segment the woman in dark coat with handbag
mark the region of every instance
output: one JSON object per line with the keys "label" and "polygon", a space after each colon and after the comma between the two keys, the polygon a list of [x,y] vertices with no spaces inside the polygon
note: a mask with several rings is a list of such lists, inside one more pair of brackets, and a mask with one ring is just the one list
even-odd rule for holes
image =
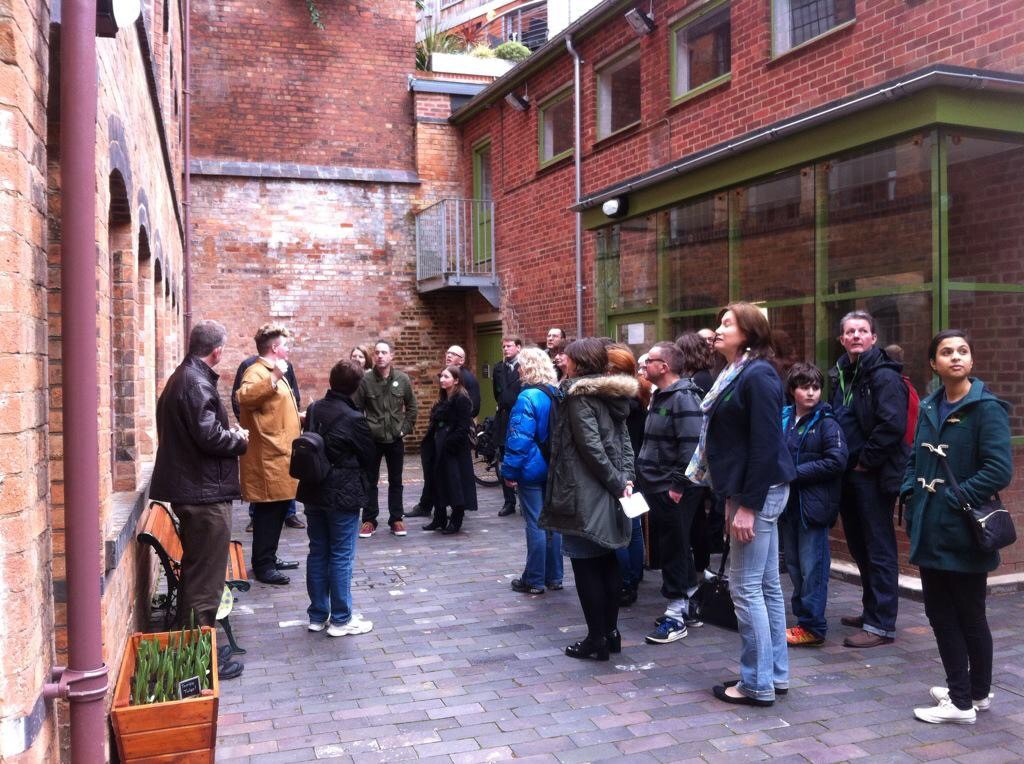
{"label": "woman in dark coat with handbag", "polygon": [[937,705],[914,709],[915,718],[931,723],[975,723],[976,712],[990,709],[993,645],[986,615],[987,574],[999,566],[999,552],[987,552],[976,546],[967,516],[949,485],[939,451],[944,452],[947,465],[972,506],[979,507],[995,493],[1005,488],[1013,478],[1008,404],[994,396],[981,380],[971,377],[973,361],[970,341],[962,330],[944,330],[933,338],[929,347],[930,364],[943,385],[921,403],[912,453],[901,490],[901,501],[906,501],[906,527],[910,542],[910,562],[919,566],[926,614],[935,633],[939,654],[946,673],[946,686],[931,687],[930,694]]}
{"label": "woman in dark coat with handbag", "polygon": [[[461,371],[459,366],[449,365],[439,375],[439,398],[431,411],[429,427],[421,445],[425,471],[429,471],[430,500],[433,506],[432,522],[422,527],[426,531],[440,531],[446,535],[460,532],[466,508],[476,508],[476,488],[473,473],[469,436],[472,423],[472,402],[465,388],[461,383]],[[449,518],[447,511],[449,505],[453,509]]]}
{"label": "woman in dark coat with handbag", "polygon": [[630,399],[635,397],[639,386],[634,376],[607,373],[608,357],[604,343],[598,338],[584,338],[571,343],[566,347],[567,367],[566,396],[557,419],[548,474],[548,498],[539,521],[541,527],[563,535],[563,553],[571,559],[577,591],[589,632],[586,638],[566,647],[565,652],[571,658],[609,660],[609,653],[621,651],[621,637],[617,628],[621,575],[615,550],[629,545],[632,524],[621,509],[618,499],[632,494],[634,475],[633,453],[626,426]]}
{"label": "woman in dark coat with handbag", "polygon": [[306,415],[306,428],[318,432],[324,440],[325,452],[332,469],[321,483],[298,482],[297,497],[305,506],[309,552],[307,559],[307,590],[310,600],[308,630],[315,632],[326,631],[330,637],[366,633],[372,629],[372,622],[364,620],[351,609],[351,576],[360,521],[360,510],[367,502],[368,475],[372,469],[373,443],[365,417],[355,407],[352,398],[363,376],[363,370],[347,359],[335,365],[330,372],[330,388],[325,397],[310,406]]}

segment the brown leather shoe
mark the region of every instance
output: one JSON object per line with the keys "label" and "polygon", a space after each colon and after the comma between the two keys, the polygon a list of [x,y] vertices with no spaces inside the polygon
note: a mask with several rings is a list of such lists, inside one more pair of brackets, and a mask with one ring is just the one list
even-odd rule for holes
{"label": "brown leather shoe", "polygon": [[894,638],[885,637],[866,631],[862,631],[852,636],[844,639],[843,644],[845,647],[864,649],[893,643]]}
{"label": "brown leather shoe", "polygon": [[285,525],[291,528],[298,529],[302,529],[306,528],[306,524],[300,520],[297,516],[294,515],[286,517],[285,521]]}
{"label": "brown leather shoe", "polygon": [[844,616],[839,620],[842,625],[859,629],[862,629],[864,624],[864,620],[862,616]]}

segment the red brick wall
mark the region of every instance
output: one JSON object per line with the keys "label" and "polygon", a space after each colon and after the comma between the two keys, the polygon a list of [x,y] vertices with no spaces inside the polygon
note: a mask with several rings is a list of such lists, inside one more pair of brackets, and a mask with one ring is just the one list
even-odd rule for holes
{"label": "red brick wall", "polygon": [[258,3],[235,0],[201,0],[192,4],[193,89],[192,145],[194,156],[203,158],[410,169],[414,163],[412,113],[406,78],[414,68],[415,5],[411,2],[329,2],[318,4],[326,30],[313,28],[305,3],[292,0],[268,0]]}

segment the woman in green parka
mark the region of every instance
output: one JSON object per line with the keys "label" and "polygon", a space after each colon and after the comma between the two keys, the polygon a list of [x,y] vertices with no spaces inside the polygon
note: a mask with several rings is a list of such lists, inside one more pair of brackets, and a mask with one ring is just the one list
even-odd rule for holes
{"label": "woman in green parka", "polygon": [[920,568],[925,609],[934,633],[947,681],[945,687],[931,687],[930,694],[937,705],[914,709],[915,717],[928,723],[975,723],[977,711],[990,709],[993,643],[986,617],[987,574],[999,566],[998,552],[985,552],[975,545],[967,517],[946,485],[944,470],[936,450],[941,448],[956,479],[975,507],[1011,483],[1012,467],[1008,404],[995,396],[981,380],[971,377],[973,362],[970,340],[963,331],[950,329],[936,334],[929,346],[930,365],[943,385],[922,402],[912,454],[901,489],[901,500],[907,501],[906,526],[910,541],[910,561]]}

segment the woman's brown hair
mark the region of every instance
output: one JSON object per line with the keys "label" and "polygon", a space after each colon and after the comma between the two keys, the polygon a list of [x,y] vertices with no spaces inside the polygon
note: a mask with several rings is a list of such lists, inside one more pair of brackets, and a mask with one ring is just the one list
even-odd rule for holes
{"label": "woman's brown hair", "polygon": [[639,383],[637,398],[645,410],[649,407],[652,391],[652,386],[649,380],[637,373],[636,361],[631,351],[627,346],[618,343],[607,346],[608,366],[610,373],[628,375],[636,378]]}
{"label": "woman's brown hair", "polygon": [[773,361],[776,355],[772,334],[768,320],[759,308],[750,302],[736,302],[728,305],[722,313],[732,311],[737,327],[745,337],[745,348],[752,358],[760,358]]}

